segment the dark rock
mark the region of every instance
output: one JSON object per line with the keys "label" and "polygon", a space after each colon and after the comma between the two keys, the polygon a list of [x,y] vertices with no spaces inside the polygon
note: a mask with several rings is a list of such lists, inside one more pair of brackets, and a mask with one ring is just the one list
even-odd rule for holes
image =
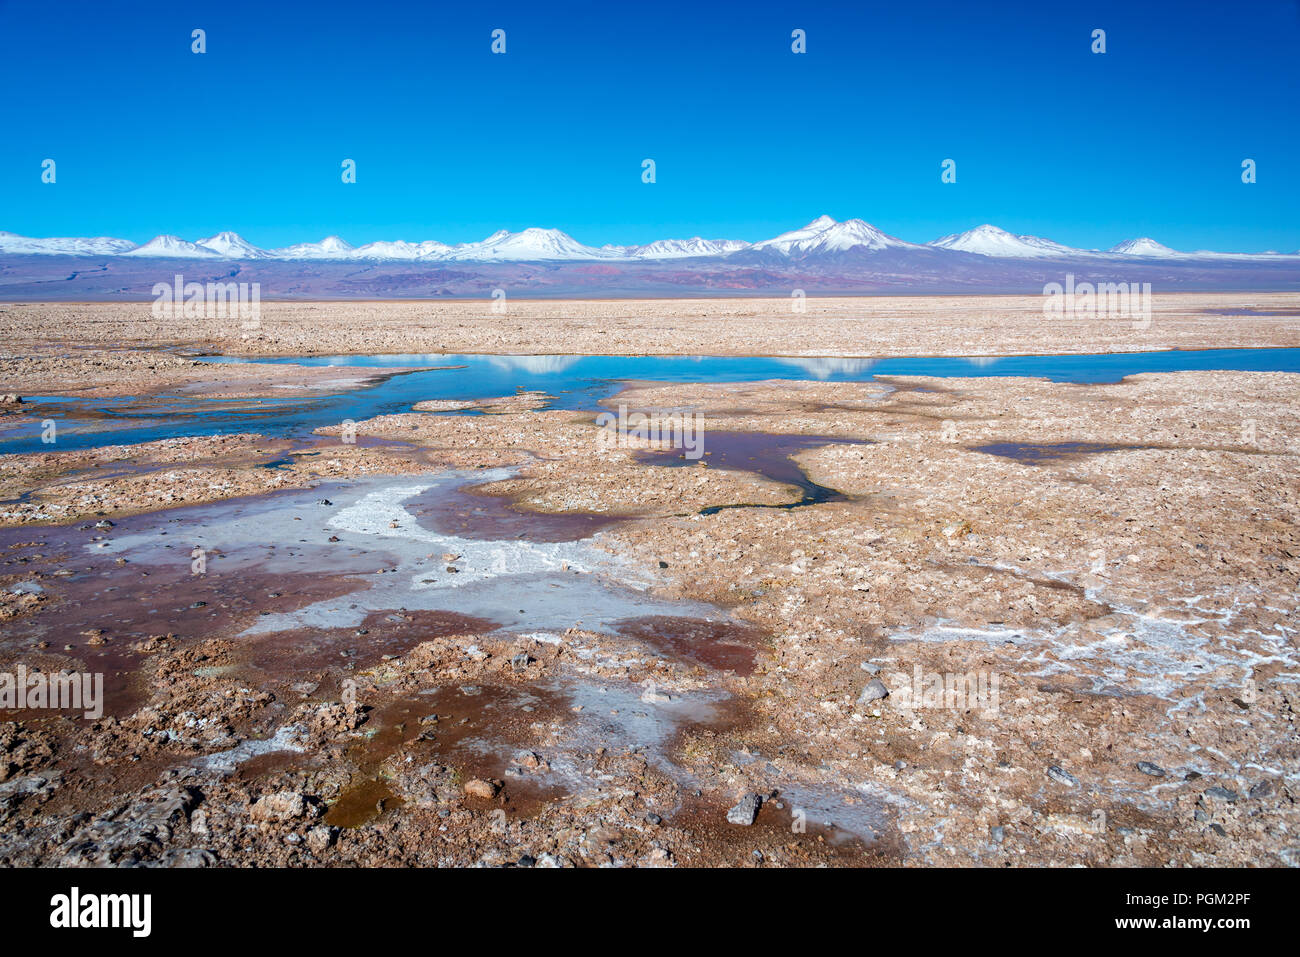
{"label": "dark rock", "polygon": [[1271,796],[1274,792],[1274,786],[1272,781],[1266,779],[1258,783],[1251,788],[1249,792],[1249,797],[1253,799],[1259,799]]}
{"label": "dark rock", "polygon": [[1165,777],[1167,773],[1163,768],[1151,762],[1145,761],[1139,761],[1136,766],[1138,770],[1147,775],[1155,777]]}
{"label": "dark rock", "polygon": [[1072,788],[1078,786],[1078,781],[1075,776],[1060,766],[1052,766],[1047,769],[1047,775],[1052,779],[1065,786]]}
{"label": "dark rock", "polygon": [[1239,794],[1229,789],[1218,786],[1213,786],[1206,789],[1203,796],[1218,800],[1222,800],[1231,803],[1236,802],[1239,798]]}

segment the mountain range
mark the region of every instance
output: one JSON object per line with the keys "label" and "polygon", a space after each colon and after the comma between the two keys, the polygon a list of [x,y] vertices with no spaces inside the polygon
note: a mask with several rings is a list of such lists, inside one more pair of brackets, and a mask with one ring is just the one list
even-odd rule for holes
{"label": "mountain range", "polygon": [[355,247],[337,236],[275,249],[261,249],[229,230],[193,242],[171,235],[160,235],[139,246],[126,240],[105,237],[36,239],[0,231],[0,255],[122,256],[153,259],[502,263],[507,262],[641,261],[731,257],[748,251],[802,260],[849,252],[949,250],[998,259],[1131,258],[1158,259],[1260,259],[1295,258],[1300,254],[1179,252],[1146,237],[1127,240],[1105,250],[1079,249],[1036,236],[1017,235],[987,224],[920,245],[890,235],[859,218],[839,222],[824,214],[801,228],[758,242],[705,239],[664,239],[641,245],[591,247],[557,229],[531,227],[514,233],[501,230],[480,241],[451,245],[436,241],[378,241]]}
{"label": "mountain range", "polygon": [[1300,254],[1179,252],[1146,237],[1127,240],[1105,250],[1078,249],[1040,237],[1014,234],[987,224],[922,244],[895,237],[858,218],[839,222],[824,215],[795,230],[757,242],[700,238],[659,240],[641,245],[588,247],[558,229],[529,228],[517,232],[499,231],[478,242],[451,244],[435,241],[378,241],[355,247],[337,236],[276,249],[261,249],[230,231],[192,242],[175,236],[159,236],[141,245],[109,237],[33,239],[0,232],[0,301],[137,301],[149,299],[156,284],[182,274],[188,282],[259,282],[262,299],[390,299],[488,298],[503,290],[512,298],[688,297],[905,294],[1040,294],[1049,282],[1149,282],[1153,291],[1300,291]]}

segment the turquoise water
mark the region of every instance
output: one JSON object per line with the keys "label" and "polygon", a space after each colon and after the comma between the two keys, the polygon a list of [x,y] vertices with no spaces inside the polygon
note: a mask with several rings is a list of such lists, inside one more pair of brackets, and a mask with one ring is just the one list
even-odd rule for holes
{"label": "turquoise water", "polygon": [[[25,396],[25,414],[37,420],[0,435],[0,453],[63,450],[145,442],[163,438],[254,431],[271,436],[306,435],[318,427],[408,411],[415,402],[432,399],[481,399],[527,390],[543,391],[553,396],[552,407],[593,411],[628,381],[685,382],[739,382],[765,380],[869,381],[877,376],[921,375],[941,377],[1028,376],[1063,382],[1107,383],[1138,373],[1200,370],[1300,372],[1300,349],[1225,349],[1217,350],[987,358],[895,358],[873,359],[745,357],[402,355],[249,358],[219,356],[203,357],[207,362],[259,362],[383,370],[411,366],[438,366],[426,371],[396,374],[371,386],[320,396],[254,400],[221,400],[179,396],[85,400],[54,396]],[[57,445],[41,443],[41,421],[53,420],[57,429]]]}

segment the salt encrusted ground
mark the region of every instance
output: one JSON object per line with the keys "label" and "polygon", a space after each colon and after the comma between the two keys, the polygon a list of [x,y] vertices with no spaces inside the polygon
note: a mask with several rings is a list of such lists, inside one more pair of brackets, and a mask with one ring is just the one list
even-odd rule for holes
{"label": "salt encrusted ground", "polygon": [[[588,417],[536,408],[535,396],[487,404],[496,415],[409,413],[359,423],[360,446],[329,435],[296,458],[284,443],[248,435],[13,457],[5,461],[1,664],[94,669],[107,662],[120,685],[111,718],[96,722],[8,711],[0,724],[0,861],[13,863],[1262,865],[1300,864],[1300,376],[1259,372],[1142,375],[1112,386],[1072,386],[1022,379],[893,378],[859,385],[790,382],[649,386],[619,396],[632,407],[696,410],[710,429],[835,436],[848,441],[798,453],[808,477],[845,495],[799,509],[797,492],[749,472],[643,464],[632,449],[600,450]],[[408,511],[366,490],[424,487],[449,469],[469,470],[478,508],[494,518],[487,556],[528,526],[572,513],[623,517],[582,544],[544,551],[563,566],[544,573],[591,577],[594,589],[623,575],[668,608],[675,599],[697,624],[529,626],[526,597],[503,632],[478,607],[441,615],[425,602],[366,604],[360,623],[322,630],[313,610],[476,576],[478,548],[458,538],[408,532]],[[206,535],[234,523],[302,528],[271,557],[262,543],[231,540],[200,580],[188,574],[188,543],[168,517],[205,505]],[[967,707],[904,706],[915,675],[971,674],[997,679],[997,697]],[[752,826],[732,824],[726,812],[747,793],[766,797]],[[155,628],[132,619],[128,597],[136,592],[162,611]],[[156,535],[170,528],[187,547],[173,562]],[[1292,334],[1290,320],[1265,325],[1268,339]],[[873,677],[892,693],[864,698]]]}

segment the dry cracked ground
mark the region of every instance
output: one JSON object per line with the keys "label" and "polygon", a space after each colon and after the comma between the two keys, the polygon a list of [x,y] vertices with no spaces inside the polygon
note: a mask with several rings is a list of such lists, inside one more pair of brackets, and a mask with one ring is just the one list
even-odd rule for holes
{"label": "dry cracked ground", "polygon": [[[704,457],[694,462],[655,442],[602,443],[591,415],[546,408],[544,396],[511,396],[456,411],[437,404],[359,423],[356,444],[327,429],[305,443],[247,433],[8,457],[0,465],[0,672],[103,672],[104,715],[32,709],[0,711],[0,863],[49,865],[1140,866],[1300,865],[1297,603],[1300,592],[1300,376],[1276,373],[1141,374],[1114,385],[1065,385],[1030,379],[892,378],[859,384],[803,382],[637,386],[614,399],[635,409],[702,416]],[[488,607],[438,600],[493,581],[481,553],[543,563],[545,588],[583,595],[566,628],[542,622],[546,595],[498,583]],[[237,526],[254,530],[192,564],[193,529]],[[648,613],[597,623],[599,604],[626,585]],[[459,484],[420,491],[453,471]]]}

